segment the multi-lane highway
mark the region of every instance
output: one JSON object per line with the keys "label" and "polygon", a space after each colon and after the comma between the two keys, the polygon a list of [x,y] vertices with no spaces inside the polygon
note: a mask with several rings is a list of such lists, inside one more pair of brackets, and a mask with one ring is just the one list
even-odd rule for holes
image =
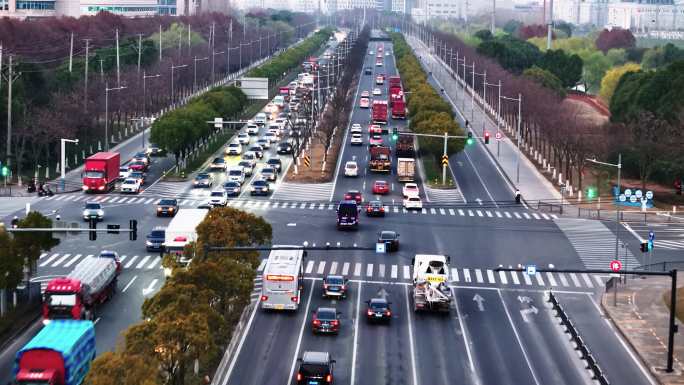
{"label": "multi-lane highway", "polygon": [[[258,305],[264,262],[260,266],[243,334],[236,336],[237,348],[213,379],[215,384],[294,384],[297,359],[306,351],[327,351],[336,360],[334,376],[336,384],[590,384],[591,378],[546,301],[546,290],[562,293],[561,300],[568,303],[570,314],[582,318],[581,327],[600,337],[600,351],[620,351],[616,355],[600,354],[599,364],[617,384],[628,377],[630,385],[651,383],[634,356],[598,312],[594,296],[602,291],[606,277],[582,273],[541,273],[532,276],[515,272],[497,272],[494,268],[533,264],[572,269],[599,266],[613,258],[610,246],[614,235],[602,222],[572,219],[511,204],[512,189],[478,143],[450,157],[452,170],[459,188],[447,194],[434,193],[418,179],[425,209],[409,212],[401,207],[402,193],[395,171],[383,174],[367,171],[369,110],[359,108],[359,94],[380,87],[382,100],[388,98],[387,82],[381,86],[373,84],[376,74],[395,75],[397,70],[391,42],[371,42],[367,50],[375,52],[381,43],[386,53],[382,67],[375,66],[375,54],[366,54],[364,67],[373,67],[373,75],[360,74],[350,124],[362,124],[364,145],[352,147],[347,134],[333,181],[321,184],[286,184],[281,172],[270,196],[252,197],[244,190],[252,181],[248,178],[239,197],[230,199],[229,205],[264,216],[273,225],[273,244],[339,245],[373,247],[381,230],[393,230],[400,234],[399,251],[380,255],[370,251],[309,251],[304,263],[304,287],[299,310],[287,313],[262,311]],[[149,184],[139,196],[112,194],[96,197],[106,208],[106,223],[127,223],[128,219],[139,219],[140,238],[135,243],[121,236],[100,234],[96,242],[86,242],[84,236],[69,237],[39,260],[37,282],[68,273],[80,259],[103,249],[116,250],[122,258],[123,270],[119,280],[119,293],[99,312],[96,327],[98,352],[112,349],[124,328],[140,319],[140,304],[165,282],[158,254],[146,252],[144,235],[155,227],[168,225],[169,219],[155,217],[155,203],[162,197],[177,198],[181,207],[195,207],[205,202],[210,190],[220,188],[226,179],[225,173],[215,172],[213,189],[195,189],[190,182],[157,181],[161,171],[170,166],[171,158],[153,158]],[[449,282],[454,300],[448,314],[413,313],[411,259],[417,254],[445,254],[451,257]],[[365,200],[381,199],[388,209],[385,218],[361,217],[359,231],[337,231],[335,221],[335,206],[348,190],[361,190]],[[92,196],[75,193],[40,199],[33,207],[45,213],[58,207],[64,221],[79,221],[81,208]],[[334,307],[340,312],[341,329],[338,335],[314,335],[311,330],[312,312],[319,307]],[[390,324],[371,324],[366,321],[366,301],[382,295],[390,300],[392,313]],[[323,277],[339,273],[350,280],[348,298],[340,300],[323,299]],[[0,354],[0,371],[7,374],[13,353],[38,329],[38,324]],[[371,191],[374,180],[387,180],[392,188],[388,196],[374,196]],[[356,160],[360,171],[358,177],[344,177],[344,163]],[[407,121],[390,119],[389,127],[406,127]],[[273,145],[264,155],[263,161],[278,156]],[[291,155],[280,155],[285,170],[290,166]],[[237,164],[239,157],[225,156],[226,163]],[[383,135],[384,142],[395,149],[389,135]],[[266,132],[263,126],[252,142]],[[620,371],[628,365],[629,377]],[[636,255],[628,255],[638,264]]]}

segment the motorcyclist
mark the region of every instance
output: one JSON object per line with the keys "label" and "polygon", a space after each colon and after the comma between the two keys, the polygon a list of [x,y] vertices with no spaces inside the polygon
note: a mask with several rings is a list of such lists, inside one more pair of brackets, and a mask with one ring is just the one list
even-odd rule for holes
{"label": "motorcyclist", "polygon": [[519,189],[516,188],[515,193],[515,200],[517,204],[520,204],[521,202],[521,194],[519,190]]}

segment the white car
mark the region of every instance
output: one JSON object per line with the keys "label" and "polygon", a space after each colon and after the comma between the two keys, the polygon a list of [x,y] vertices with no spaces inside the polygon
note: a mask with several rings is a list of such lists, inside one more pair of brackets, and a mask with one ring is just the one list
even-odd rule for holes
{"label": "white car", "polygon": [[278,141],[278,136],[271,132],[266,132],[263,136],[262,138],[269,140],[270,143],[273,143]]}
{"label": "white car", "polygon": [[226,206],[227,204],[228,199],[227,192],[224,190],[217,190],[211,192],[208,203],[213,206]]}
{"label": "white car", "polygon": [[269,149],[271,141],[270,140],[263,137],[259,139],[258,139],[256,144],[260,146],[264,149]]}
{"label": "white car", "polygon": [[243,184],[245,179],[245,175],[244,170],[242,166],[239,166],[235,167],[231,167],[228,171],[228,181],[232,181],[237,182],[241,184]]}
{"label": "white car", "polygon": [[376,61],[376,65],[377,67],[382,66],[383,66],[383,62],[381,61]]}
{"label": "white car", "polygon": [[362,132],[362,128],[361,124],[355,123],[351,125],[351,130],[350,130],[352,134],[357,133],[361,134]]}
{"label": "white car", "polygon": [[372,51],[371,49],[368,54],[371,55],[375,54],[374,53],[373,49]]}
{"label": "white car", "polygon": [[128,167],[126,166],[121,166],[119,169],[119,178],[120,180],[124,180],[129,177],[130,173],[130,171]]}
{"label": "white car", "polygon": [[256,115],[254,120],[257,125],[265,125],[267,121],[267,117],[266,113],[262,112],[261,112],[257,114]]}
{"label": "white car", "polygon": [[353,161],[348,161],[345,163],[344,174],[345,176],[350,177],[357,177],[358,175],[358,167],[357,162]]}
{"label": "white car", "polygon": [[246,131],[248,135],[258,135],[259,128],[257,124],[249,123],[248,125],[247,123]]}
{"label": "white car", "polygon": [[257,160],[257,156],[255,152],[253,151],[246,151],[242,156],[242,160],[244,161],[248,161],[252,163],[253,167],[256,165]]}
{"label": "white car", "polygon": [[228,155],[238,155],[242,154],[242,145],[239,143],[237,143],[233,142],[235,143],[230,143],[227,147],[225,153]]}
{"label": "white car", "polygon": [[421,198],[417,196],[408,196],[410,197],[405,197],[403,201],[403,207],[407,210],[413,210],[411,209],[421,210],[423,207]]}
{"label": "white car", "polygon": [[402,191],[402,193],[404,197],[420,196],[419,195],[419,188],[417,184],[415,183],[407,183],[403,186]]}
{"label": "white car", "polygon": [[135,178],[126,178],[121,185],[120,189],[121,193],[139,193],[141,187],[140,180]]}
{"label": "white car", "polygon": [[353,133],[351,136],[351,145],[363,145],[363,141],[362,134],[360,133]]}
{"label": "white car", "polygon": [[243,160],[238,163],[238,165],[242,167],[245,176],[247,177],[252,176],[254,167],[253,163],[247,160]]}
{"label": "white car", "polygon": [[382,92],[380,88],[374,88],[373,90],[373,94],[374,96],[378,96],[382,94]]}
{"label": "white car", "polygon": [[245,132],[246,133],[239,133],[237,137],[238,142],[243,145],[246,145],[250,143],[250,138],[249,134]]}

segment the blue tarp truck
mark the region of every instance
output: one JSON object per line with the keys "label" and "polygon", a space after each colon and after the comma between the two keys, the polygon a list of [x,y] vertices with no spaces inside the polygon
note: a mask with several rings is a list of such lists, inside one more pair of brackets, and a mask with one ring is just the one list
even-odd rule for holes
{"label": "blue tarp truck", "polygon": [[16,384],[75,385],[80,385],[83,381],[90,368],[91,362],[95,356],[95,343],[94,324],[90,321],[68,320],[51,320],[38,334],[16,353],[14,370]]}

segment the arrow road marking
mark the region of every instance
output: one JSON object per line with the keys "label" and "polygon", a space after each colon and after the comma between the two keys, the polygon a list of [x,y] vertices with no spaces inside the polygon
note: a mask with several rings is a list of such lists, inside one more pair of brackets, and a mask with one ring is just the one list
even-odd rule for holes
{"label": "arrow road marking", "polygon": [[477,198],[476,201],[479,205],[482,205],[482,200],[479,198]]}
{"label": "arrow road marking", "polygon": [[473,301],[475,301],[477,303],[479,311],[481,311],[481,312],[485,310],[484,308],[484,304],[483,304],[485,300],[483,297],[478,294],[475,294],[474,298],[473,296]]}
{"label": "arrow road marking", "polygon": [[158,281],[158,279],[153,279],[150,283],[147,288],[143,289],[142,292],[143,296],[147,296],[149,294],[154,290],[154,287]]}
{"label": "arrow road marking", "polygon": [[521,315],[524,321],[528,323],[531,321],[531,317],[529,317],[529,314],[536,314],[538,313],[538,309],[534,306],[533,305],[529,308],[520,310]]}
{"label": "arrow road marking", "polygon": [[529,304],[533,302],[531,298],[526,296],[518,296],[517,298],[520,303],[524,303]]}

